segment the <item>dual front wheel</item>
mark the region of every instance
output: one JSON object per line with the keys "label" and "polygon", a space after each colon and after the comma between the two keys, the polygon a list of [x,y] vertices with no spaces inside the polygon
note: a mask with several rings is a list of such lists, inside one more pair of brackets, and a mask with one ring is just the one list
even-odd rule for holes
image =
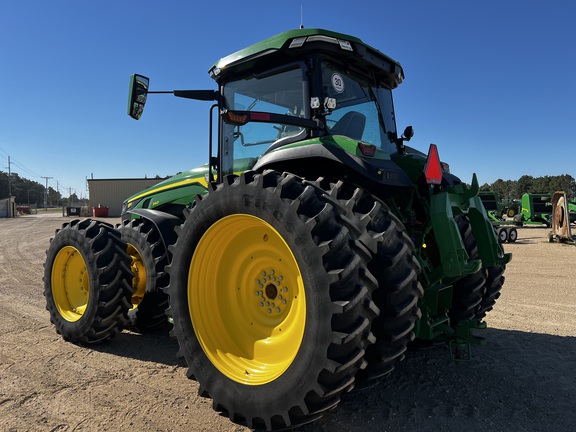
{"label": "dual front wheel", "polygon": [[65,224],[56,233],[47,252],[44,277],[46,305],[57,331],[67,340],[79,343],[94,343],[113,338],[118,332],[125,328],[141,331],[157,330],[167,323],[165,312],[168,306],[168,296],[161,290],[167,283],[167,276],[164,272],[164,267],[167,263],[167,254],[157,230],[150,221],[140,220],[126,221],[115,229],[112,225],[101,221],[87,219],[74,221]]}

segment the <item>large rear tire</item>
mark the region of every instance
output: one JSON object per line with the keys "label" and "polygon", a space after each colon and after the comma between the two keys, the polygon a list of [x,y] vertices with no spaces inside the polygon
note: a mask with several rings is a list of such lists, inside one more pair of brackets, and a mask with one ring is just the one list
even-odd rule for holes
{"label": "large rear tire", "polygon": [[130,301],[132,294],[130,260],[119,234],[111,225],[97,220],[86,219],[72,221],[63,225],[51,240],[44,268],[44,294],[51,321],[65,340],[77,343],[94,343],[113,338],[128,323],[127,314],[131,306]]}
{"label": "large rear tire", "polygon": [[379,316],[373,321],[372,332],[377,339],[375,344],[369,346],[366,352],[367,367],[359,371],[357,377],[358,382],[357,387],[365,387],[377,382],[378,379],[392,372],[395,363],[403,359],[408,345],[415,337],[414,329],[416,321],[422,316],[418,304],[424,290],[418,280],[421,270],[418,262],[414,255],[414,246],[401,222],[384,203],[365,190],[354,187],[344,182],[331,183],[327,180],[321,179],[317,183],[347,211],[347,216],[355,225],[358,230],[360,241],[373,253],[368,268],[378,281],[378,288],[373,294],[373,298],[380,311]]}
{"label": "large rear tire", "polygon": [[162,291],[168,284],[168,274],[164,272],[165,266],[169,264],[168,252],[165,247],[159,232],[153,223],[145,219],[124,220],[117,228],[127,246],[127,251],[132,261],[131,268],[134,275],[132,282],[134,293],[131,300],[132,307],[128,312],[128,317],[130,321],[130,328],[142,332],[154,331],[163,328],[168,322],[165,312],[168,307],[168,296]]}
{"label": "large rear tire", "polygon": [[228,415],[231,420],[255,429],[278,430],[312,421],[339,403],[341,394],[352,389],[357,371],[364,366],[365,349],[374,339],[370,332],[371,322],[378,312],[370,296],[376,284],[366,267],[370,254],[357,240],[349,223],[342,217],[343,211],[316,187],[293,175],[267,171],[263,174],[247,172],[236,178],[230,177],[196,201],[180,228],[169,273],[170,314],[175,322],[172,334],[179,342],[179,353],[189,365],[188,376],[200,382],[200,394],[212,397],[214,408]]}
{"label": "large rear tire", "polygon": [[[458,280],[453,285],[452,307],[449,313],[452,327],[456,327],[461,321],[474,319],[479,309],[485,290],[485,286],[487,275],[487,269],[481,268],[478,272],[465,276]],[[464,215],[460,215],[455,218],[464,244],[465,249],[470,259],[477,259],[479,255],[476,241],[473,235],[469,218]]]}
{"label": "large rear tire", "polygon": [[496,265],[493,267],[487,268],[487,277],[483,295],[480,306],[475,315],[475,318],[479,320],[483,319],[490,310],[492,310],[497,300],[500,296],[505,279],[504,275],[505,269],[505,265]]}

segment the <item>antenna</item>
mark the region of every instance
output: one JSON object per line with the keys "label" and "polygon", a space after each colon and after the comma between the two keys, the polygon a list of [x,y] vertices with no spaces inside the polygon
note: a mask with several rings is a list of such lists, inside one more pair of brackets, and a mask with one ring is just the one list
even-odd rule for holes
{"label": "antenna", "polygon": [[301,4],[301,18],[300,29],[303,29],[304,28],[303,21],[303,7]]}

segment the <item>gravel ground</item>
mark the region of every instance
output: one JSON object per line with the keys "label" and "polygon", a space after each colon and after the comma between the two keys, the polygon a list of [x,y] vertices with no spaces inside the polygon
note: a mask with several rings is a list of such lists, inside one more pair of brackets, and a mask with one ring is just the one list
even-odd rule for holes
{"label": "gravel ground", "polygon": [[[481,333],[488,343],[474,347],[472,362],[458,364],[452,362],[444,345],[411,350],[390,377],[371,389],[346,395],[339,407],[314,424],[298,428],[300,432],[323,431],[401,431],[576,431],[576,246],[546,243],[546,228],[521,228],[517,242],[505,246],[515,256],[507,269],[504,291],[495,308],[487,317],[488,329]],[[165,332],[143,335],[126,331],[108,343],[87,348],[65,342],[54,331],[45,308],[42,277],[45,251],[54,232],[67,218],[39,215],[0,220],[0,329],[0,431],[248,431],[213,412],[210,400],[197,396],[198,385],[185,377],[186,366],[176,359],[177,344]]]}

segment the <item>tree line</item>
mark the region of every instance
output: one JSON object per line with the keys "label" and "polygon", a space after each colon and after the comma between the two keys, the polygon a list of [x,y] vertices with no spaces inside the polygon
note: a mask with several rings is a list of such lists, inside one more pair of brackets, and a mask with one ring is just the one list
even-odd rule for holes
{"label": "tree line", "polygon": [[523,175],[517,180],[507,180],[497,179],[494,183],[482,185],[480,189],[493,191],[499,193],[501,200],[511,200],[520,199],[524,193],[552,193],[556,191],[562,191],[566,192],[568,199],[572,200],[576,195],[576,180],[570,175],[565,174],[557,176],[549,176],[535,177],[527,175]]}
{"label": "tree line", "polygon": [[[502,200],[509,200],[520,199],[524,193],[552,193],[556,191],[565,191],[571,201],[576,195],[576,180],[570,175],[564,174],[557,176],[550,176],[536,177],[524,175],[517,180],[507,180],[499,179],[491,184],[485,183],[480,189],[498,192]],[[36,204],[41,208],[44,204],[45,186],[38,182],[22,178],[16,173],[10,173],[10,188],[17,204]],[[64,198],[60,192],[48,186],[48,206],[67,206],[69,198]],[[6,172],[0,171],[0,198],[8,198],[8,176]],[[75,194],[71,194],[70,199],[70,205],[80,205],[80,200]],[[158,174],[155,178],[161,178]]]}
{"label": "tree line", "polygon": [[[8,198],[10,188],[11,195],[15,197],[15,201],[17,205],[36,205],[40,208],[44,206],[45,192],[45,185],[38,182],[21,177],[16,173],[12,172],[10,175],[10,185],[8,181],[8,173],[0,171],[0,199],[4,198]],[[69,197],[64,198],[60,192],[49,186],[48,191],[47,202],[48,206],[68,206],[70,200],[70,205],[81,205],[80,199],[74,193]]]}

